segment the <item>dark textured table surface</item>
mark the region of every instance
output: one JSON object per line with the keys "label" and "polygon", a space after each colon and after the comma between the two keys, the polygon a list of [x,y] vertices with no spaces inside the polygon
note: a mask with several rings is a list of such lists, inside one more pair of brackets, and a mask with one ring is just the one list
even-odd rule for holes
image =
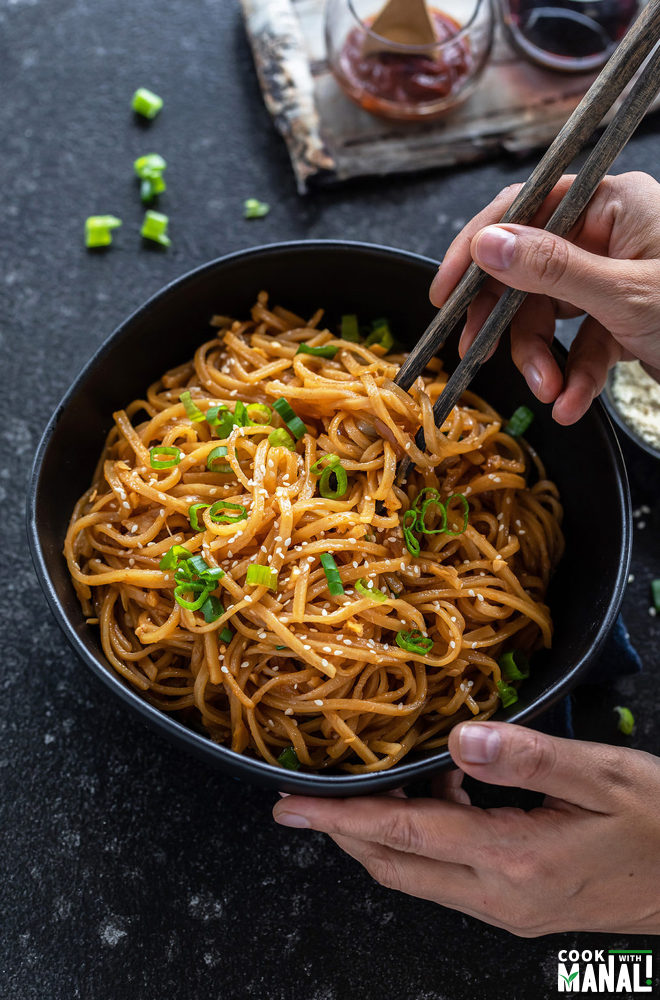
{"label": "dark textured table surface", "polygon": [[[274,796],[233,781],[182,755],[125,713],[75,660],[50,615],[31,567],[24,534],[24,485],[40,431],[76,371],[122,318],[171,278],[214,256],[256,243],[303,237],[342,237],[384,242],[439,257],[460,225],[507,183],[524,176],[531,162],[502,161],[461,172],[376,180],[302,200],[296,195],[284,148],[262,106],[237,7],[233,0],[112,0],[11,0],[0,5],[0,309],[2,363],[0,496],[5,510],[0,774],[3,839],[1,1000],[258,997],[262,1000],[342,1000],[346,998],[420,1000],[473,997],[555,996],[557,947],[604,943],[600,937],[573,934],[522,941],[463,916],[383,889],[320,835],[278,829],[269,817]],[[578,733],[616,742],[611,706],[621,700],[632,707],[639,724],[631,744],[660,753],[656,676],[660,622],[648,614],[648,583],[660,570],[659,466],[627,448],[635,505],[654,508],[635,531],[633,573],[624,609],[646,671],[611,690],[596,687],[579,698]],[[131,175],[132,158],[154,148],[169,160],[167,196],[173,246],[165,253],[147,251],[136,234],[142,212]],[[82,248],[82,222],[88,214],[112,212],[125,220],[111,252],[93,256]],[[616,167],[658,172],[658,119],[645,125]],[[131,93],[142,84],[165,96],[165,111],[149,128],[138,126],[127,109]],[[261,222],[243,221],[242,200],[252,195],[272,202],[272,213]],[[608,938],[608,947],[632,946],[632,939]]]}

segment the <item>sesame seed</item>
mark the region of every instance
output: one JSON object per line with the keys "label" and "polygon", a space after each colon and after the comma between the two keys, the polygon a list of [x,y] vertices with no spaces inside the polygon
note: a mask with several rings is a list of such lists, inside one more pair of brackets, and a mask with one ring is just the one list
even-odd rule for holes
{"label": "sesame seed", "polygon": [[322,699],[319,699],[315,700],[314,704],[320,707],[324,706],[323,705],[323,701]]}
{"label": "sesame seed", "polygon": [[322,665],[326,667],[329,666],[329,662],[327,659],[323,658],[321,660]]}
{"label": "sesame seed", "polygon": [[293,709],[291,708],[287,708],[284,713],[285,715],[289,716],[293,715]]}

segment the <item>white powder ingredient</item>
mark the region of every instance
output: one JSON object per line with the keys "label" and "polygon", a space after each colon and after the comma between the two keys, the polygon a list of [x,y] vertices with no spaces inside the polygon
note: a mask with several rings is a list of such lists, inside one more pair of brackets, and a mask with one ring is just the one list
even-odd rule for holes
{"label": "white powder ingredient", "polygon": [[647,374],[638,360],[628,362],[619,362],[615,367],[612,383],[612,394],[618,409],[627,423],[646,441],[654,447],[660,448],[660,384]]}

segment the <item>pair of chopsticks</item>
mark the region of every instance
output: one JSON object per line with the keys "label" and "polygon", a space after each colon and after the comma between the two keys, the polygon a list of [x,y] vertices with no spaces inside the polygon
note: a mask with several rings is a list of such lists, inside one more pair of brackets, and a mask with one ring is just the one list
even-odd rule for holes
{"label": "pair of chopsticks", "polygon": [[[599,184],[636,129],[660,87],[660,0],[650,0],[532,173],[500,222],[525,224],[529,221],[643,63],[650,56],[641,73],[545,227],[546,231],[561,236],[569,232],[585,209]],[[435,424],[441,426],[525,299],[527,292],[509,288],[503,294],[450,378],[434,406]],[[473,262],[446,302],[438,312],[399,371],[394,382],[407,391],[443,344],[475,298],[488,275]],[[400,486],[406,479],[412,463],[406,455],[397,467],[397,482]],[[422,451],[426,447],[422,428],[416,435],[416,444]]]}

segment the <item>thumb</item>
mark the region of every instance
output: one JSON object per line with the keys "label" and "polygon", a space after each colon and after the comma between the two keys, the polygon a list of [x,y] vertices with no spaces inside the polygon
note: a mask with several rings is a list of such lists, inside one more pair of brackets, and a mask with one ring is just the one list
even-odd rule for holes
{"label": "thumb", "polygon": [[[518,225],[492,225],[481,230],[473,237],[470,248],[473,259],[481,268],[510,287],[563,300],[590,314],[610,328],[617,303],[612,294],[614,283],[630,270],[630,262],[614,260],[584,251],[564,239],[542,230]],[[619,322],[626,317],[616,317]]]}
{"label": "thumb", "polygon": [[466,722],[455,727],[450,734],[449,749],[456,765],[474,778],[487,783],[519,787],[537,791],[598,811],[606,809],[614,788],[620,788],[626,781],[626,750],[587,742],[558,738],[513,724],[488,722]]}

